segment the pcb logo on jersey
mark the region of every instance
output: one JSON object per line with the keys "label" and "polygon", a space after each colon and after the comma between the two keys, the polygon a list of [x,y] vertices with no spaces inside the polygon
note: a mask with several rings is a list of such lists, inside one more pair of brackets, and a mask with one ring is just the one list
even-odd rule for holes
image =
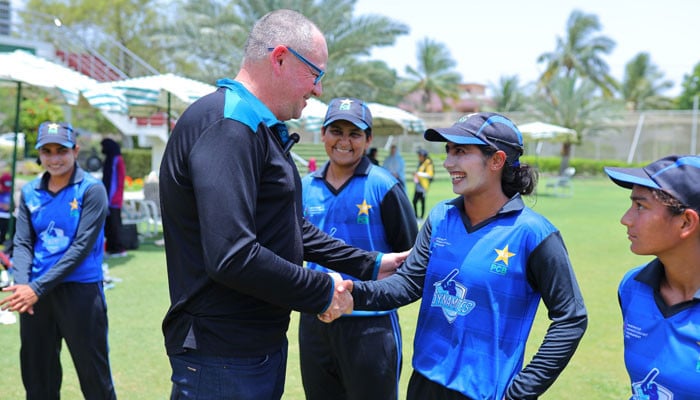
{"label": "pcb logo on jersey", "polygon": [[363,199],[363,202],[360,204],[356,204],[358,211],[356,219],[356,224],[369,225],[369,213],[372,207],[373,206],[367,203],[366,199]]}
{"label": "pcb logo on jersey", "polygon": [[454,279],[459,273],[459,269],[454,269],[442,280],[435,283],[433,288],[435,288],[433,298],[431,303],[431,307],[438,307],[442,308],[443,313],[449,323],[453,323],[458,316],[462,315],[466,315],[472,311],[475,306],[475,302],[466,298],[468,289]]}

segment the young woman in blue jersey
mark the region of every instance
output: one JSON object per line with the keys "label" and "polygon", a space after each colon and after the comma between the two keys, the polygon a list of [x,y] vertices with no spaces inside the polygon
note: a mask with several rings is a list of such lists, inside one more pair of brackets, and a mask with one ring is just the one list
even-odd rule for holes
{"label": "young woman in blue jersey", "polygon": [[[326,232],[350,245],[370,251],[395,252],[408,250],[413,246],[417,233],[417,222],[409,200],[403,188],[388,170],[375,165],[364,155],[372,141],[372,116],[370,110],[362,100],[351,98],[337,98],[330,101],[322,130],[322,138],[329,161],[320,169],[302,179],[304,215],[308,220]],[[299,327],[300,363],[302,380],[307,400],[345,399],[350,400],[389,400],[398,398],[398,384],[401,367],[401,333],[396,309],[377,311],[356,311],[330,324],[325,324],[312,314],[302,314]],[[334,272],[316,263],[308,262],[307,267],[324,272]]]}
{"label": "young woman in blue jersey", "polygon": [[106,191],[101,182],[83,171],[76,162],[79,150],[71,124],[46,122],[39,126],[37,144],[40,161],[46,172],[23,187],[19,206],[13,252],[15,285],[2,289],[13,293],[0,301],[2,308],[20,312],[20,360],[22,377],[28,399],[59,399],[62,377],[60,360],[61,342],[65,340],[73,360],[84,399],[116,399],[109,365],[107,334],[108,327],[106,306],[102,284],[103,280],[102,269],[104,237],[103,229],[108,208]]}
{"label": "young woman in blue jersey", "polygon": [[632,399],[687,400],[700,399],[700,157],[673,155],[660,159],[642,168],[605,168],[606,173],[616,184],[631,190],[631,205],[620,221],[626,227],[631,251],[636,254],[657,256],[651,262],[628,271],[619,285],[618,295],[623,317],[624,351],[625,365],[631,380]]}
{"label": "young woman in blue jersey", "polygon": [[[441,202],[430,212],[406,261],[394,276],[375,282],[344,282],[346,290],[351,290],[356,309],[366,309],[398,307],[422,298],[414,341],[413,373],[408,388],[407,399],[536,399],[551,385],[569,362],[587,326],[587,313],[561,234],[549,221],[525,205],[521,195],[531,194],[536,184],[536,175],[532,168],[521,163],[519,158],[523,151],[522,135],[514,124],[501,114],[479,113],[462,118],[450,128],[428,129],[424,136],[429,141],[446,142],[445,167],[449,173],[457,198]],[[540,301],[544,301],[551,322],[546,335],[534,357],[523,367],[526,342]]]}

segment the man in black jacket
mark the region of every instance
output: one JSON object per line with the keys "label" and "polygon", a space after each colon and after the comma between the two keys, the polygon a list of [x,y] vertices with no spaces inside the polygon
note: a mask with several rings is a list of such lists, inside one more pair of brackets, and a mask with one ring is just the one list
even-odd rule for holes
{"label": "man in black jacket", "polygon": [[295,11],[279,10],[265,15],[255,24],[247,40],[243,65],[235,80],[223,79],[217,82],[218,90],[193,103],[179,120],[167,145],[160,171],[160,193],[171,303],[163,324],[166,348],[172,365],[173,397],[206,395],[210,398],[243,399],[280,399],[283,393],[287,352],[286,334],[291,310],[317,314],[329,310],[337,314],[343,312],[350,301],[348,293],[335,290],[336,279],[327,274],[302,268],[303,260],[318,262],[362,279],[374,279],[384,270],[393,271],[405,255],[387,255],[359,250],[332,239],[303,218],[300,176],[287,151],[292,143],[283,121],[299,117],[307,99],[322,94],[322,79],[328,54],[324,36],[311,21]]}

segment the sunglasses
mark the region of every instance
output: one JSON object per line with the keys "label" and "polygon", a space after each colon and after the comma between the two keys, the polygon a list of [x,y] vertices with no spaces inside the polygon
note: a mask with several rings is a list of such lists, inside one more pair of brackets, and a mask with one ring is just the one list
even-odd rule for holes
{"label": "sunglasses", "polygon": [[[320,68],[310,61],[303,56],[292,48],[285,45],[285,46],[294,56],[313,70],[315,77],[314,81],[314,85],[317,85],[325,75],[325,71]],[[274,48],[268,48],[268,52],[274,50]]]}

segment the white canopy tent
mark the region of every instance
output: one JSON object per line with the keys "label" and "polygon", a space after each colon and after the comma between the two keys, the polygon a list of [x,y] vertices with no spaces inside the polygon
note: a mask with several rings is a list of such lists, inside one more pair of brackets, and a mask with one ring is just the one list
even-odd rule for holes
{"label": "white canopy tent", "polygon": [[373,119],[373,131],[377,134],[383,134],[387,135],[396,134],[422,133],[426,130],[424,120],[409,112],[399,108],[378,103],[368,103],[367,105],[372,113]]}
{"label": "white canopy tent", "polygon": [[[23,84],[41,87],[50,91],[54,91],[61,100],[68,104],[77,105],[79,101],[81,93],[98,85],[97,81],[61,65],[54,63],[21,50],[8,53],[0,53],[0,81],[10,82],[17,86],[16,110],[14,125],[14,132],[20,131],[19,126],[21,91]],[[106,91],[98,98],[94,98],[90,104],[102,110],[124,109],[125,101],[119,94],[112,91]],[[15,139],[11,168],[12,182],[12,193],[15,188],[16,165],[17,159],[17,139]],[[14,217],[11,216],[8,231],[14,232]],[[14,196],[10,196],[11,202],[10,207],[14,209]]]}
{"label": "white canopy tent", "polygon": [[126,102],[123,96],[113,90],[103,90],[100,83],[89,77],[64,66],[50,61],[21,50],[17,50],[10,53],[0,53],[0,80],[22,83],[47,89],[51,91],[55,91],[64,102],[71,105],[77,105],[81,94],[85,92],[99,89],[101,96],[93,98],[85,97],[91,105],[101,110],[125,110]]}
{"label": "white canopy tent", "polygon": [[577,134],[575,130],[557,125],[537,121],[534,122],[518,125],[518,127],[525,139],[537,141],[568,142],[574,142],[577,138]]}
{"label": "white canopy tent", "polygon": [[[104,113],[107,118],[125,135],[138,137],[140,145],[152,147],[151,169],[157,170],[165,148],[171,129],[171,117],[174,111],[178,114],[199,98],[216,90],[215,86],[173,74],[161,74],[103,83],[83,95],[89,100],[98,98],[106,93],[117,92],[124,98],[126,107],[123,111]],[[150,116],[157,110],[166,110],[167,118],[162,125],[146,126],[140,125],[132,117],[143,117]]]}
{"label": "white canopy tent", "polygon": [[126,99],[130,112],[138,111],[138,107],[149,108],[151,112],[155,107],[164,109],[169,106],[178,111],[182,111],[193,102],[199,98],[216,90],[215,86],[169,73],[169,74],[154,75],[104,83],[100,85],[113,89],[122,94]]}
{"label": "white canopy tent", "polygon": [[537,164],[544,142],[567,143],[572,143],[577,141],[577,132],[572,129],[552,124],[537,121],[517,126],[523,135],[525,141],[532,141],[536,142],[535,153],[536,160],[535,163]]}

